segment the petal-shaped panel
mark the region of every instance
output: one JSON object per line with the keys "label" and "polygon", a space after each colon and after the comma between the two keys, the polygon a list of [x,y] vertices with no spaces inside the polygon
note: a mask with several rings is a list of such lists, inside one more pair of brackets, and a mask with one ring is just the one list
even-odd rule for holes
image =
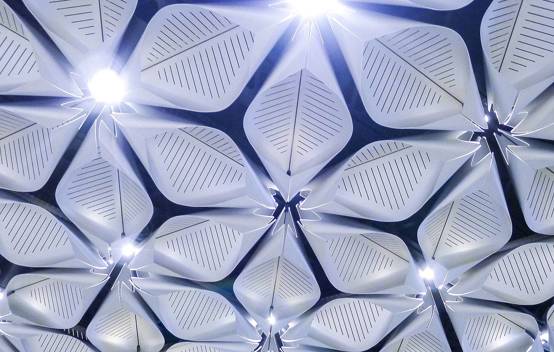
{"label": "petal-shaped panel", "polygon": [[301,205],[302,209],[334,214],[365,218],[381,221],[400,221],[409,217],[419,210],[430,197],[468,160],[480,144],[456,139],[454,135],[438,133],[438,134],[374,142],[364,147],[345,162],[315,179],[309,186],[312,191]]}
{"label": "petal-shaped panel", "polygon": [[148,223],[153,213],[153,206],[147,193],[132,166],[126,159],[123,137],[109,117],[101,117],[94,124],[85,139],[73,161],[58,185],[56,191],[56,199],[58,204],[63,211],[81,230],[101,247],[114,242],[125,236],[133,236],[138,234]]}
{"label": "petal-shaped panel", "polygon": [[408,321],[386,344],[380,351],[383,352],[450,352],[451,350],[443,329],[438,312],[434,306],[427,308]]}
{"label": "petal-shaped panel", "polygon": [[141,295],[169,331],[179,338],[187,340],[197,341],[256,342],[261,339],[256,330],[225,297],[215,292],[198,287],[188,281],[166,277],[151,277],[149,278],[132,278],[133,282],[138,288]]}
{"label": "petal-shaped panel", "polygon": [[286,210],[277,222],[270,236],[262,243],[260,248],[253,256],[234,283],[233,290],[237,298],[261,326],[269,332],[270,328],[267,318],[272,315],[275,321],[273,328],[277,330],[291,320],[308,310],[318,301],[321,292],[315,278],[298,242],[293,220],[290,212]]}
{"label": "petal-shaped panel", "polygon": [[58,1],[24,0],[24,3],[72,64],[82,72],[89,73],[111,65],[119,42],[135,10],[138,0],[70,0]]}
{"label": "petal-shaped panel", "polygon": [[0,192],[0,254],[11,262],[21,266],[34,267],[50,267],[83,268],[94,267],[103,268],[107,265],[98,254],[92,248],[61,221],[42,207],[19,200]]}
{"label": "petal-shaped panel", "polygon": [[61,96],[77,96],[82,94],[56,58],[56,53],[44,43],[44,40],[22,21],[17,15],[4,1],[0,0],[0,41],[0,93],[12,95]]}
{"label": "petal-shaped panel", "polygon": [[527,141],[530,145],[512,145],[507,147],[507,158],[509,165],[509,170],[516,188],[516,193],[523,211],[524,216],[528,226],[534,231],[546,235],[554,235],[554,147],[543,142],[537,141]]}
{"label": "petal-shaped panel", "polygon": [[166,352],[246,352],[255,351],[257,346],[256,345],[241,343],[200,343],[185,342],[181,343],[178,343],[170,347]]}
{"label": "petal-shaped panel", "polygon": [[33,104],[13,103],[0,103],[0,187],[19,192],[29,192],[38,190],[45,185],[70,143],[85,120],[86,113],[79,109],[68,108],[50,103],[42,102],[34,102]]}
{"label": "petal-shaped panel", "polygon": [[304,25],[295,35],[269,79],[265,83],[247,111],[244,120],[244,128],[250,142],[254,147],[283,197],[289,200],[296,195],[307,182],[346,145],[352,133],[352,123],[350,115],[323,46],[321,34],[311,23]]}
{"label": "petal-shaped panel", "polygon": [[116,119],[121,123],[123,132],[159,189],[170,200],[181,205],[200,207],[223,207],[254,208],[261,206],[273,208],[275,203],[265,186],[261,184],[240,150],[230,137],[218,129],[188,123],[179,118],[150,110],[141,113],[115,114]]}
{"label": "petal-shaped panel", "polygon": [[537,321],[530,315],[526,314],[488,302],[488,303],[465,300],[447,302],[447,310],[464,352],[505,351],[515,351],[542,352],[543,350],[538,334],[538,328]]}
{"label": "petal-shaped panel", "polygon": [[504,197],[497,170],[495,161],[492,154],[487,154],[484,158],[468,168],[461,174],[456,183],[450,190],[446,190],[431,212],[420,225],[418,231],[418,240],[427,262],[433,269],[435,273],[435,283],[439,285],[449,282],[474,265],[500,249],[511,238],[512,226],[508,209]]}
{"label": "petal-shaped panel", "polygon": [[485,57],[489,100],[489,104],[493,104],[501,122],[507,122],[512,112],[517,113],[552,83],[554,82],[554,68],[551,63],[554,58],[554,43],[551,39],[554,35],[554,18],[550,15],[554,10],[554,3],[547,0],[494,0],[485,14],[481,26],[481,40]]}
{"label": "petal-shaped panel", "polygon": [[373,37],[375,31],[367,31],[366,25],[356,23],[362,21],[379,21],[381,20],[354,14],[350,18],[340,18],[331,22],[334,31],[370,118],[382,125],[394,128],[453,130],[469,130],[476,131],[485,127],[484,115],[468,52],[463,40],[455,31],[444,27],[427,25],[408,25],[400,23],[399,28],[391,25],[384,26],[390,30],[384,35]]}
{"label": "petal-shaped panel", "polygon": [[268,6],[210,5],[177,4],[164,7],[150,21],[126,69],[126,74],[130,82],[129,99],[134,102],[205,112],[222,110],[229,106],[240,94],[252,75],[289,23],[286,14]]}
{"label": "petal-shaped panel", "polygon": [[123,268],[115,284],[100,308],[89,324],[86,333],[91,342],[101,351],[136,352],[159,352],[164,345],[164,338],[149,313],[145,308],[137,293],[133,292],[131,284],[128,280],[129,272],[127,268]]}
{"label": "petal-shaped panel", "polygon": [[95,350],[86,342],[76,337],[58,332],[28,325],[22,325],[4,322],[0,324],[0,332],[4,335],[9,336],[10,342],[14,349],[6,351],[9,352],[87,352],[95,352]]}
{"label": "petal-shaped panel", "polygon": [[161,226],[146,243],[130,265],[133,270],[147,271],[165,275],[177,276],[196,281],[212,282],[221,280],[229,275],[253,246],[267,230],[273,221],[273,217],[259,215],[249,210],[216,210],[207,212],[175,217],[170,219]]}
{"label": "petal-shaped panel", "polygon": [[523,305],[533,305],[541,303],[554,296],[554,242],[550,240],[526,244],[506,253],[496,255],[465,273],[448,292],[453,295],[459,295]]}
{"label": "petal-shaped panel", "polygon": [[100,290],[107,279],[107,274],[93,273],[87,270],[42,270],[27,274],[21,274],[12,278],[6,287],[8,305],[12,313],[16,316],[32,323],[52,328],[67,329],[74,327],[80,320]]}
{"label": "petal-shaped panel", "polygon": [[301,319],[299,323],[286,331],[282,338],[285,343],[297,343],[310,346],[336,349],[341,351],[358,352],[367,350],[374,346],[409,315],[420,306],[422,300],[405,297],[377,297],[371,298],[362,296],[354,297],[338,298],[333,300]]}
{"label": "petal-shaped panel", "polygon": [[425,289],[420,280],[414,262],[406,245],[399,237],[380,231],[359,223],[342,218],[334,218],[324,217],[318,221],[303,220],[301,215],[302,229],[331,283],[339,290],[346,293],[357,294],[408,294],[423,293]]}

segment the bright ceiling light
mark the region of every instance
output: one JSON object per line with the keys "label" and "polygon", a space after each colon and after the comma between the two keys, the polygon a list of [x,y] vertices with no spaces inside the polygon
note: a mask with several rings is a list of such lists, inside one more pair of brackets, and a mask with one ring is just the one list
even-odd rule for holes
{"label": "bright ceiling light", "polygon": [[123,244],[121,251],[122,256],[129,258],[134,256],[139,252],[139,248],[135,246],[135,244],[131,242],[130,242]]}
{"label": "bright ceiling light", "polygon": [[294,14],[306,18],[315,18],[329,13],[330,14],[338,12],[341,7],[341,4],[339,0],[289,0],[288,3]]}
{"label": "bright ceiling light", "polygon": [[423,270],[419,270],[419,274],[423,279],[428,281],[433,280],[433,279],[435,276],[435,274],[433,270],[429,267],[425,267]]}
{"label": "bright ceiling light", "polygon": [[110,69],[102,69],[94,74],[88,83],[88,87],[91,95],[97,102],[108,104],[115,104],[119,103],[124,99],[126,92],[126,85],[117,73]]}
{"label": "bright ceiling light", "polygon": [[267,319],[268,323],[272,326],[276,323],[276,319],[274,315],[272,314],[274,313],[270,313],[269,317]]}

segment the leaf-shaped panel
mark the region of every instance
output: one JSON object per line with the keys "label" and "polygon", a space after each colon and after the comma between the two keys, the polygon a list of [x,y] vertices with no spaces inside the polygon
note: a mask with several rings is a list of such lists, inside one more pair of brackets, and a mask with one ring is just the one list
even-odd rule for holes
{"label": "leaf-shaped panel", "polygon": [[554,9],[554,4],[547,0],[495,0],[491,4],[484,16],[481,26],[481,40],[486,61],[486,69],[491,99],[501,121],[506,122],[513,110],[517,112],[537,96],[554,81],[554,71],[551,64],[554,54],[554,43],[551,39],[554,34],[554,18],[550,15]]}
{"label": "leaf-shaped panel", "polygon": [[302,319],[298,324],[288,330],[282,337],[283,341],[287,343],[297,343],[310,346],[328,348],[351,352],[367,350],[374,346],[421,304],[420,300],[404,297],[377,297],[373,298],[361,297],[347,297],[332,300]]}
{"label": "leaf-shaped panel", "polygon": [[497,351],[521,351],[538,352],[544,351],[537,337],[538,333],[538,327],[535,318],[530,315],[490,303],[468,301],[461,301],[447,302],[447,310],[463,350],[470,352]]}
{"label": "leaf-shaped panel", "polygon": [[554,148],[546,143],[538,141],[529,141],[529,145],[513,146],[508,146],[508,154],[509,170],[516,187],[516,192],[527,224],[533,231],[547,235],[554,235],[554,229]]}
{"label": "leaf-shaped panel", "polygon": [[215,292],[197,287],[186,281],[164,277],[154,277],[150,278],[133,278],[133,282],[139,289],[141,295],[169,331],[176,336],[182,339],[194,341],[216,341],[239,342],[250,342],[259,341],[259,336],[254,327],[250,325],[237,309],[223,296]]}
{"label": "leaf-shaped panel", "polygon": [[554,242],[544,241],[521,246],[505,254],[495,256],[490,260],[479,265],[464,274],[454,286],[449,290],[449,294],[488,299],[515,304],[530,305],[541,303],[554,296]]}
{"label": "leaf-shaped panel", "polygon": [[272,313],[276,320],[274,327],[276,329],[309,309],[317,302],[320,296],[320,290],[314,275],[297,241],[291,214],[288,211],[282,214],[275,227],[271,236],[262,244],[260,249],[253,256],[234,283],[233,290],[238,299],[247,310],[253,315],[260,325],[269,330],[266,320]]}
{"label": "leaf-shaped panel", "polygon": [[112,63],[114,54],[118,44],[129,23],[137,5],[137,0],[66,0],[62,1],[50,0],[46,1],[38,0],[24,0],[24,2],[64,54],[75,67],[79,67],[84,73],[108,66]]}
{"label": "leaf-shaped panel", "polygon": [[137,293],[132,292],[130,281],[128,281],[129,271],[125,267],[100,308],[88,326],[86,334],[89,340],[101,351],[110,351],[133,352],[137,351],[158,352],[164,345],[164,338],[144,306]]}
{"label": "leaf-shaped panel", "polygon": [[80,320],[102,287],[107,276],[99,273],[92,273],[88,270],[54,271],[49,269],[32,273],[18,275],[10,280],[6,288],[8,305],[12,313],[20,318],[38,325],[60,329],[68,329],[74,327]]}
{"label": "leaf-shaped panel", "polygon": [[478,130],[479,125],[483,126],[482,113],[468,54],[463,41],[453,30],[435,26],[426,26],[407,29],[371,40],[365,45],[362,61],[361,94],[365,105],[371,118],[382,125],[398,128],[421,128]]}
{"label": "leaf-shaped panel", "polygon": [[181,343],[178,343],[172,346],[168,350],[168,352],[239,352],[254,351],[256,347],[255,345],[250,345],[242,343],[198,343],[185,342]]}
{"label": "leaf-shaped panel", "polygon": [[374,142],[361,149],[345,163],[328,174],[315,180],[311,185],[312,191],[302,205],[302,209],[311,209],[336,214],[367,218],[380,221],[399,221],[407,218],[419,210],[424,204],[470,156],[477,147],[475,143],[445,138],[438,135],[424,140],[420,138],[411,138]]}
{"label": "leaf-shaped panel", "polygon": [[0,331],[8,336],[13,343],[13,350],[9,349],[6,351],[11,352],[64,352],[68,351],[77,352],[93,352],[95,351],[87,342],[83,341],[83,337],[72,336],[70,331],[66,334],[30,325],[24,325],[5,322],[0,324]]}
{"label": "leaf-shaped panel", "polygon": [[81,94],[67,74],[62,71],[62,67],[56,62],[54,55],[48,51],[41,41],[27,26],[4,1],[0,1],[0,40],[0,90],[3,94],[24,95],[67,96]]}
{"label": "leaf-shaped panel", "polygon": [[254,208],[260,205],[270,208],[274,207],[274,201],[265,187],[259,181],[236,144],[230,137],[223,132],[214,128],[188,124],[177,118],[148,111],[140,114],[119,114],[115,116],[121,123],[123,132],[159,189],[169,200],[182,205],[200,207],[219,207]]}
{"label": "leaf-shaped panel", "polygon": [[443,11],[459,9],[469,4],[474,0],[362,0],[359,2],[376,3],[390,5],[408,6],[426,8],[436,10],[443,10]]}
{"label": "leaf-shaped panel", "polygon": [[443,329],[438,312],[434,306],[431,306],[416,315],[411,319],[407,320],[405,325],[388,341],[381,351],[384,352],[450,352],[451,350]]}
{"label": "leaf-shaped panel", "polygon": [[477,164],[471,167],[460,176],[456,185],[441,197],[439,202],[421,224],[418,230],[418,240],[428,263],[436,263],[437,267],[433,268],[436,274],[435,282],[440,285],[450,281],[473,265],[499,250],[510,238],[512,230],[511,222],[493,156],[489,154]]}
{"label": "leaf-shaped panel", "polygon": [[246,254],[265,232],[274,218],[255,214],[249,211],[243,211],[223,210],[176,217],[170,219],[161,226],[141,249],[140,253],[135,257],[130,265],[131,269],[153,272],[157,272],[161,274],[176,276],[198,281],[217,281],[221,280],[231,273]]}
{"label": "leaf-shaped panel", "polygon": [[554,113],[554,87],[551,86],[542,93],[522,110],[519,114],[513,116],[513,117],[510,121],[510,125],[516,124],[512,130],[510,134],[521,137],[535,138],[549,140],[554,140],[554,121],[552,121],[551,117]]}
{"label": "leaf-shaped panel", "polygon": [[294,39],[287,48],[282,59],[247,110],[244,121],[244,126],[248,139],[257,151],[280,191],[286,199],[290,199],[335,155],[344,147],[352,133],[352,122],[329,61],[322,45],[320,34],[311,24],[306,24],[295,35]]}
{"label": "leaf-shaped panel", "polygon": [[220,111],[229,106],[239,95],[255,70],[265,56],[284,28],[285,23],[276,10],[272,16],[256,7],[243,8],[239,6],[203,6],[187,4],[177,4],[164,7],[151,19],[128,66],[128,75],[135,76],[136,83],[130,93],[130,99],[150,104],[183,108],[196,111]]}
{"label": "leaf-shaped panel", "polygon": [[118,240],[124,235],[133,236],[139,233],[149,221],[153,213],[153,206],[148,195],[125,156],[125,151],[121,145],[122,138],[110,120],[103,118],[95,122],[75,158],[58,185],[56,191],[56,199],[60,207],[71,220],[90,237],[108,244]]}
{"label": "leaf-shaped panel", "polygon": [[0,254],[11,262],[21,266],[34,267],[63,267],[86,268],[90,266],[102,267],[106,265],[100,257],[62,222],[42,207],[21,201],[2,194],[0,198]]}
{"label": "leaf-shaped panel", "polygon": [[425,292],[419,280],[415,264],[406,245],[400,238],[342,218],[334,219],[323,219],[319,221],[302,220],[301,214],[302,227],[304,233],[331,283],[339,290],[346,293],[359,294],[403,294]]}
{"label": "leaf-shaped panel", "polygon": [[0,104],[0,184],[2,188],[22,192],[36,191],[46,184],[53,171],[83,122],[85,114],[79,110],[61,107],[55,107],[38,103],[34,106],[25,106],[21,104]]}

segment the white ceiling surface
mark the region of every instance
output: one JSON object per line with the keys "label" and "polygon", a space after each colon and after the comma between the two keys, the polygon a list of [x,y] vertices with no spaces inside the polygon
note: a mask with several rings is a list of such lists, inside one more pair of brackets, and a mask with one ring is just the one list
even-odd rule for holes
{"label": "white ceiling surface", "polygon": [[[488,104],[505,127],[490,139],[475,136],[489,128],[464,39],[451,29],[367,11],[347,9],[326,16],[335,37],[366,111],[373,121],[389,128],[437,131],[377,141],[352,150],[328,167],[356,133],[348,103],[341,90],[325,45],[327,39],[314,20],[297,21],[285,5],[261,3],[176,4],[162,7],[149,22],[121,72],[129,91],[122,105],[94,109],[85,84],[95,72],[116,62],[119,48],[140,0],[22,0],[44,31],[39,31],[0,0],[0,94],[11,97],[0,106],[0,256],[27,270],[7,279],[0,303],[0,350],[12,352],[113,351],[229,352],[264,351],[309,351],[327,350],[363,352],[379,344],[382,351],[435,352],[452,350],[442,322],[449,318],[463,351],[541,351],[545,329],[552,334],[552,313],[546,315],[546,326],[517,307],[541,304],[554,297],[554,243],[546,236],[511,242],[512,222],[497,167],[507,165],[527,226],[540,235],[554,235],[554,135],[553,105],[554,59],[554,3],[549,0],[493,0],[480,28],[486,71]],[[237,99],[276,43],[292,25],[297,25],[280,58],[246,110],[242,127],[261,164],[251,160],[227,132],[179,115],[175,109],[213,113],[225,110]],[[164,197],[177,205],[202,209],[195,213],[171,217],[142,241],[145,228],[158,211],[146,186],[144,171]],[[416,231],[421,258],[414,258],[402,233],[386,233],[368,222],[401,222],[419,212],[434,196],[435,200]],[[75,155],[55,183],[55,205],[28,196],[45,187],[75,136],[81,139]],[[372,3],[450,10],[465,6],[472,0],[367,0]],[[316,263],[339,294],[330,298],[321,288]],[[286,202],[303,195],[296,208],[278,206],[274,194]],[[137,238],[142,239],[131,259],[125,257],[125,248]],[[422,260],[435,274],[425,283],[420,276]],[[504,157],[498,161],[488,144],[497,143]],[[79,324],[94,305],[87,327]],[[234,283],[227,280],[242,262]],[[227,292],[213,283],[225,282]]]}

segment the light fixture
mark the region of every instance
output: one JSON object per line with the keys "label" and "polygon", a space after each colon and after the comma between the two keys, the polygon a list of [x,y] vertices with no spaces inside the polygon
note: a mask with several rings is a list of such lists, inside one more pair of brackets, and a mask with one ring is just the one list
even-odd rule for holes
{"label": "light fixture", "polygon": [[326,14],[330,13],[334,13],[338,12],[341,8],[341,4],[339,0],[288,0],[288,5],[293,13],[295,15],[305,17],[303,18],[313,19]]}
{"label": "light fixture", "polygon": [[543,344],[547,344],[549,341],[549,332],[547,331],[545,331],[541,333],[540,337],[541,341]]}
{"label": "light fixture", "polygon": [[427,281],[432,281],[435,275],[434,271],[429,267],[425,267],[424,269],[420,270],[419,269],[419,273],[420,277]]}
{"label": "light fixture", "polygon": [[487,123],[490,121],[490,118],[488,114],[487,115],[486,113],[484,118]]}
{"label": "light fixture", "polygon": [[121,253],[123,257],[129,258],[134,256],[139,252],[139,248],[132,242],[126,242],[121,248]]}
{"label": "light fixture", "polygon": [[0,300],[3,300],[5,297],[5,293],[3,289],[0,289]]}
{"label": "light fixture", "polygon": [[91,95],[97,102],[108,104],[115,104],[119,103],[124,99],[126,92],[126,85],[118,74],[114,71],[110,69],[103,69],[96,72],[92,77],[88,83],[88,87]]}
{"label": "light fixture", "polygon": [[270,313],[267,319],[267,322],[272,326],[276,323],[276,319],[274,315],[272,314],[274,313]]}

